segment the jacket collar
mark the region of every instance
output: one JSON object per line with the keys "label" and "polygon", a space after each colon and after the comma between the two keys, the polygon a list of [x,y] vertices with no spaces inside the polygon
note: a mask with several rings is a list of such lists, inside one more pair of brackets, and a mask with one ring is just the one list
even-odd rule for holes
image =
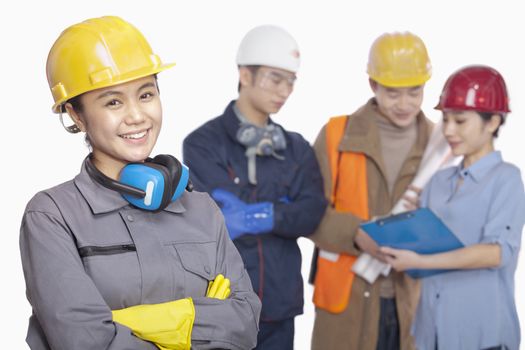
{"label": "jacket collar", "polygon": [[[86,162],[89,161],[87,156],[82,165],[80,173],[74,178],[74,183],[92,210],[93,214],[102,214],[118,210],[131,205],[116,191],[107,188],[92,179],[87,172],[86,167]],[[185,211],[185,208],[179,198],[178,200],[169,204],[164,210],[173,213],[181,213]]]}
{"label": "jacket collar", "polygon": [[[373,97],[367,103],[353,114],[349,118],[342,141],[339,146],[339,151],[347,151],[359,153],[363,153],[380,163],[382,159],[379,131],[377,126],[376,119],[381,117],[377,109],[377,103]],[[417,128],[417,137],[415,147],[412,148],[407,158],[412,157],[422,157],[425,148],[429,138],[431,129],[430,124],[426,119],[424,113],[420,111],[416,118]]]}
{"label": "jacket collar", "polygon": [[[227,106],[223,113],[222,118],[222,122],[224,126],[229,137],[235,142],[240,143],[237,139],[237,132],[241,125],[241,122],[235,113],[234,108],[233,108],[235,104],[236,100],[232,100]],[[284,128],[278,124],[273,122],[271,118],[268,119],[268,124],[273,124],[279,126],[284,132]]]}

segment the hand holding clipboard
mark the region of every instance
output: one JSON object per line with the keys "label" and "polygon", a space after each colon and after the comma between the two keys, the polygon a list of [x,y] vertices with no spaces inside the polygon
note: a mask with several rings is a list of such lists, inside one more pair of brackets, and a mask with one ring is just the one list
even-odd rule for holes
{"label": "hand holding clipboard", "polygon": [[[462,243],[430,209],[425,208],[415,210],[361,224],[361,228],[380,246],[386,246],[398,249],[404,249],[413,251],[419,254],[431,254],[444,252],[464,247]],[[419,278],[428,276],[443,272],[450,270],[418,270],[414,269],[405,271],[413,278]]]}

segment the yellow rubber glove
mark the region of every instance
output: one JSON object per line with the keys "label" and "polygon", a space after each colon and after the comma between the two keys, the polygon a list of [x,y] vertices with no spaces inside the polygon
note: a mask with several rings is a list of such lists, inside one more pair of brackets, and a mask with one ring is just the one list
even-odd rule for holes
{"label": "yellow rubber glove", "polygon": [[215,281],[210,281],[207,290],[206,297],[219,299],[223,300],[229,297],[230,293],[230,279],[226,278],[221,274],[216,276]]}
{"label": "yellow rubber glove", "polygon": [[191,298],[187,298],[159,304],[139,305],[119,310],[112,311],[113,317],[113,321],[121,324],[131,329],[136,336],[142,339],[155,343],[156,346],[163,350],[189,350],[191,347],[191,337],[192,329],[195,317],[195,309]]}

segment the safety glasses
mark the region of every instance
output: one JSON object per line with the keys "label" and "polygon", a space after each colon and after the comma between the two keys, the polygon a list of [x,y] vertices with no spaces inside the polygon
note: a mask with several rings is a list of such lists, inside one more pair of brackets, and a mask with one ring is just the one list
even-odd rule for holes
{"label": "safety glasses", "polygon": [[290,91],[294,89],[293,88],[297,78],[294,73],[287,74],[276,71],[270,70],[268,71],[261,72],[262,77],[261,78],[259,85],[261,88],[271,92],[276,92],[280,89],[285,88]]}

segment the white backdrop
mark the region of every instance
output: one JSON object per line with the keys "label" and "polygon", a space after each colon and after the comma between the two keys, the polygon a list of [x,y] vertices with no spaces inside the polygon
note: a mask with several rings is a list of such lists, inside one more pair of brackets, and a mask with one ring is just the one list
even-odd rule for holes
{"label": "white backdrop", "polygon": [[[512,112],[497,144],[505,158],[525,170],[523,131],[525,127],[525,52],[522,38],[525,28],[518,1],[451,0],[429,1],[320,1],[316,2],[275,0],[256,1],[236,0],[210,1],[106,0],[75,1],[57,0],[39,1],[22,0],[4,2],[0,11],[1,55],[0,91],[4,107],[2,122],[5,133],[0,139],[0,153],[5,161],[0,176],[4,185],[1,207],[5,244],[0,255],[3,280],[1,291],[3,310],[0,320],[4,341],[12,349],[27,349],[24,340],[30,308],[25,298],[25,289],[18,248],[19,224],[27,201],[38,191],[70,179],[79,171],[80,164],[87,151],[81,136],[67,134],[51,111],[52,100],[45,77],[45,63],[48,51],[55,39],[65,27],[85,19],[105,15],[118,15],[136,25],[146,36],[154,49],[165,62],[175,61],[178,66],[159,75],[164,111],[163,129],[154,153],[171,153],[180,157],[183,137],[206,120],[221,113],[229,100],[236,97],[237,75],[235,60],[236,49],[243,35],[254,26],[262,24],[282,25],[295,37],[301,48],[302,64],[295,91],[276,119],[288,129],[301,132],[311,143],[328,117],[352,112],[371,96],[365,71],[369,47],[375,38],[384,32],[410,30],[425,40],[433,65],[433,76],[427,85],[423,110],[435,121],[441,116],[433,109],[447,76],[461,66],[476,63],[492,65],[502,73],[508,83]],[[305,314],[296,319],[296,349],[308,349],[313,318],[311,287],[305,284]],[[525,258],[523,254],[516,276],[516,293],[520,318],[525,323]],[[308,240],[300,239],[303,256],[303,274],[307,277],[312,247]]]}

